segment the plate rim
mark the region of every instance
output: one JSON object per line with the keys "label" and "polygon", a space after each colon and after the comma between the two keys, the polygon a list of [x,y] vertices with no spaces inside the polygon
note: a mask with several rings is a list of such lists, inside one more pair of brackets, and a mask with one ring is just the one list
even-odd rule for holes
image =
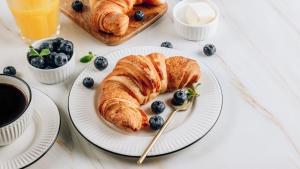
{"label": "plate rim", "polygon": [[[170,152],[153,155],[148,155],[147,158],[158,157],[167,155],[172,154],[187,148],[194,144],[203,138],[212,130],[219,119],[221,115],[223,107],[224,100],[223,91],[219,81],[216,76],[215,74],[207,64],[203,63],[200,63],[207,67],[212,75],[217,82],[218,86],[220,90],[221,98],[221,103],[220,108],[217,119],[215,120],[214,124],[210,127],[208,131],[206,132],[200,137],[194,141],[187,145],[180,148],[176,150],[170,151]],[[89,63],[77,76],[74,81],[69,92],[68,97],[68,113],[71,120],[72,124],[75,128],[78,133],[87,141],[94,146],[100,149],[113,154],[120,156],[134,158],[138,158],[141,156],[129,155],[128,155],[112,151],[104,148],[96,144],[87,138],[78,128],[75,124],[72,118],[70,111],[70,96],[75,83],[80,74],[89,68],[89,66],[93,63]],[[127,49],[129,48],[119,48],[119,49],[108,52],[102,56],[110,55],[109,54]],[[136,46],[134,47],[128,47],[131,48],[147,48],[151,47],[156,48],[160,48],[156,46]],[[174,49],[169,49],[167,50],[173,50],[178,51],[180,50]],[[186,52],[184,51],[183,51],[184,53]]]}
{"label": "plate rim", "polygon": [[61,116],[58,108],[54,101],[44,92],[36,88],[32,87],[31,88],[31,89],[35,90],[39,92],[40,92],[45,95],[54,103],[57,108],[59,117],[59,125],[57,133],[54,140],[53,141],[45,151],[44,153],[43,153],[37,158],[30,163],[26,165],[21,167],[21,169],[24,169],[32,165],[37,162],[47,154],[51,149],[55,143],[59,135],[61,127]]}

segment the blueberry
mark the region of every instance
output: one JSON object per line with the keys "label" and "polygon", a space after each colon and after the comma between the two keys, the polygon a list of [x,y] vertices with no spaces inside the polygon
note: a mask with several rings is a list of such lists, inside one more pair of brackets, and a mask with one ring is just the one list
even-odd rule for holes
{"label": "blueberry", "polygon": [[43,69],[54,69],[54,68],[50,66],[47,66]]}
{"label": "blueberry", "polygon": [[175,92],[173,97],[172,101],[171,101],[173,105],[180,105],[184,104],[187,100],[188,98],[186,92],[183,90],[179,90]]}
{"label": "blueberry", "polygon": [[[34,57],[37,57],[37,55],[30,54],[32,53],[29,51],[28,50],[27,55],[28,60],[29,60]],[[35,48],[33,49],[39,53],[42,51],[38,48]]]}
{"label": "blueberry", "polygon": [[58,54],[54,56],[54,62],[57,67],[59,67],[65,65],[68,61],[67,55],[63,53],[58,53]]}
{"label": "blueberry", "polygon": [[52,42],[53,44],[52,40],[49,40],[42,42],[40,46],[39,46],[37,51],[40,52],[44,49],[50,49],[48,50],[53,51],[54,47],[53,49],[53,45]]}
{"label": "blueberry", "polygon": [[83,6],[84,6],[82,2],[83,1],[78,0],[74,0],[76,1],[73,1],[72,6],[73,10],[77,12],[82,12],[83,10]]}
{"label": "blueberry", "polygon": [[83,80],[83,85],[87,88],[92,88],[94,84],[94,80],[90,77],[85,77]]}
{"label": "blueberry", "polygon": [[212,44],[207,44],[203,47],[203,51],[206,56],[210,56],[213,55],[216,51],[216,47]]}
{"label": "blueberry", "polygon": [[156,130],[160,129],[163,125],[164,123],[164,119],[160,116],[153,116],[149,119],[150,127],[151,129]]}
{"label": "blueberry", "polygon": [[48,67],[56,68],[57,66],[55,63],[54,58],[55,60],[55,56],[58,54],[55,52],[51,52],[50,55],[44,56],[45,65]]}
{"label": "blueberry", "polygon": [[171,42],[166,41],[162,43],[161,46],[161,47],[172,48],[173,48],[173,46]]}
{"label": "blueberry", "polygon": [[59,37],[54,39],[53,38],[52,43],[54,50],[55,51],[57,52],[57,50],[62,42],[63,40],[64,42],[64,39]]}
{"label": "blueberry", "polygon": [[12,66],[8,66],[3,69],[3,74],[12,76],[16,75],[16,69]]}
{"label": "blueberry", "polygon": [[45,68],[45,64],[44,59],[43,57],[35,57],[31,59],[30,64],[35,67],[40,69],[44,69]]}
{"label": "blueberry", "polygon": [[108,65],[108,62],[106,58],[101,56],[99,56],[94,60],[94,64],[97,69],[101,71],[105,69]]}
{"label": "blueberry", "polygon": [[140,21],[144,19],[144,15],[145,16],[143,11],[138,10],[138,11],[135,12],[134,16],[135,20]]}
{"label": "blueberry", "polygon": [[155,114],[159,114],[163,112],[165,108],[165,106],[164,102],[160,101],[156,101],[151,104],[151,108],[152,112],[157,113]]}
{"label": "blueberry", "polygon": [[63,53],[67,55],[68,55],[68,60],[70,60],[70,59],[73,54],[73,43],[67,40],[63,40],[63,42],[62,40],[57,50],[57,53]]}

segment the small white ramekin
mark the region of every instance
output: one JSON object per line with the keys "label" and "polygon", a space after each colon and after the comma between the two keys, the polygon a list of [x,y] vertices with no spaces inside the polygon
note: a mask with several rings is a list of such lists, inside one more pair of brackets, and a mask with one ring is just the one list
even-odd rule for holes
{"label": "small white ramekin", "polygon": [[[216,4],[209,0],[184,0],[175,5],[175,6],[173,10],[173,16],[175,29],[177,33],[185,39],[190,40],[197,41],[201,41],[206,40],[213,36],[215,33],[218,25],[220,14],[219,9]],[[193,3],[195,2],[205,2],[207,3],[215,10],[216,14],[215,18],[210,22],[206,24],[194,26],[195,25],[188,25],[188,24],[184,22],[184,9],[188,3]]]}
{"label": "small white ramekin", "polygon": [[0,147],[3,146],[11,144],[14,141],[24,133],[24,132],[32,121],[32,103],[31,105],[32,95],[31,90],[29,86],[26,82],[21,79],[14,76],[9,76],[1,74],[0,75],[0,83],[3,83],[11,85],[17,88],[22,91],[25,96],[27,100],[26,106],[22,113],[12,121],[7,124],[3,124],[0,128]]}
{"label": "small white ramekin", "polygon": [[[70,60],[64,65],[60,67],[53,69],[40,69],[33,66],[27,60],[27,64],[33,75],[39,82],[46,84],[55,84],[63,81],[67,79],[73,72],[75,68],[75,50]],[[35,48],[39,46],[43,41],[48,40],[53,38],[49,38],[47,39],[43,39],[35,42],[31,45]]]}

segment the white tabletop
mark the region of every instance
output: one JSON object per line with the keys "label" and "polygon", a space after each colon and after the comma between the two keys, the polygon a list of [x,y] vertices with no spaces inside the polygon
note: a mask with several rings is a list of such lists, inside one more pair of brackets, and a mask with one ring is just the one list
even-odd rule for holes
{"label": "white tabletop", "polygon": [[[300,0],[294,0],[215,0],[221,11],[221,18],[217,35],[207,42],[193,42],[184,40],[177,36],[172,25],[171,9],[178,0],[169,0],[170,7],[168,14],[144,31],[122,45],[111,47],[102,44],[64,16],[61,16],[61,36],[74,42],[76,54],[76,72],[73,77],[63,83],[55,85],[44,85],[36,81],[25,64],[25,53],[27,46],[19,37],[14,21],[7,7],[6,3],[2,0],[0,4],[0,70],[9,64],[17,67],[18,75],[28,81],[31,86],[41,90],[51,97],[59,107],[62,118],[62,125],[58,140],[49,152],[41,159],[28,168],[37,169],[45,168],[88,169],[161,168],[169,169],[192,168],[215,169],[251,169],[255,168],[260,169],[293,169],[300,168],[300,61]],[[143,45],[159,46],[163,41],[171,41],[176,49],[188,51],[199,56],[203,62],[209,65],[220,81],[224,95],[224,106],[219,121],[208,135],[192,146],[174,154],[150,159],[141,167],[136,166],[135,159],[122,157],[108,153],[95,147],[86,141],[76,132],[69,119],[67,108],[68,93],[75,78],[83,70],[86,65],[79,62],[79,57],[91,50],[100,55],[122,48]],[[203,45],[207,43],[214,43],[217,48],[217,55],[210,57],[206,57],[201,53]]]}

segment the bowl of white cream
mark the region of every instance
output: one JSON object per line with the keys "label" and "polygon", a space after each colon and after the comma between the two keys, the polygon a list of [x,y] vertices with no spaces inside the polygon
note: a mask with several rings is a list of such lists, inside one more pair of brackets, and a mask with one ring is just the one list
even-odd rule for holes
{"label": "bowl of white cream", "polygon": [[198,41],[206,40],[213,36],[216,31],[218,24],[220,13],[219,15],[219,10],[215,3],[209,0],[184,0],[175,5],[173,10],[173,14],[175,29],[178,34],[184,38],[189,40]]}

